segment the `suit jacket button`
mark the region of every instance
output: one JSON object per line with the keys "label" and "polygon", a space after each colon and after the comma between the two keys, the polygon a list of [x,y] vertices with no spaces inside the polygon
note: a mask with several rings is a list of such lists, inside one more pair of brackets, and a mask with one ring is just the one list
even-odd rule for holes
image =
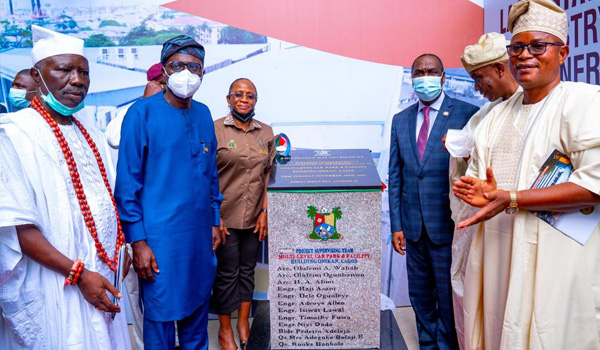
{"label": "suit jacket button", "polygon": [[423,180],[423,175],[419,175],[418,178],[419,180]]}

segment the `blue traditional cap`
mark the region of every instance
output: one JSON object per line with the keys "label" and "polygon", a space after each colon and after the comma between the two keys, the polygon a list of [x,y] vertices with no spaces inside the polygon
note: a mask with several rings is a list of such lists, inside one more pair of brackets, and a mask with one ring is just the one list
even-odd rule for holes
{"label": "blue traditional cap", "polygon": [[205,51],[204,47],[199,43],[192,38],[186,35],[180,35],[167,40],[164,44],[161,53],[161,63],[164,65],[169,57],[175,54],[179,53],[191,55],[198,58],[204,63]]}

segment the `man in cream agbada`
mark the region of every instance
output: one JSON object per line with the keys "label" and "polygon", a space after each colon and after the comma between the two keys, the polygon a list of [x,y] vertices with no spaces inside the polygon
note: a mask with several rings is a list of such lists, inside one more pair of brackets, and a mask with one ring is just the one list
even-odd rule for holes
{"label": "man in cream agbada", "polygon": [[[532,211],[572,212],[600,205],[600,87],[582,83],[560,82],[560,66],[570,53],[567,44],[568,21],[566,13],[551,0],[523,0],[512,5],[507,26],[512,34],[511,44],[507,46],[511,71],[523,90],[491,111],[476,131],[472,163],[465,176],[453,187],[456,195],[470,204],[481,208],[474,216],[458,224],[458,228],[481,223],[471,247],[465,278],[465,344],[467,349],[600,349],[600,228],[597,223],[587,242],[581,244],[534,215]],[[542,166],[555,149],[572,163],[573,171],[566,182],[536,189],[530,189]],[[492,237],[505,237],[504,244],[497,244]]]}

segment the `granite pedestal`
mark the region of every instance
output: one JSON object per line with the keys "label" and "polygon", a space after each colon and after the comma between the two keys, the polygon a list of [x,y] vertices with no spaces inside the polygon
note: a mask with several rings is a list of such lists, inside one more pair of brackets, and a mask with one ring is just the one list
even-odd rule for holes
{"label": "granite pedestal", "polygon": [[307,150],[293,152],[287,162],[276,164],[268,189],[269,217],[269,280],[271,349],[376,349],[380,347],[380,279],[381,183],[368,150]]}

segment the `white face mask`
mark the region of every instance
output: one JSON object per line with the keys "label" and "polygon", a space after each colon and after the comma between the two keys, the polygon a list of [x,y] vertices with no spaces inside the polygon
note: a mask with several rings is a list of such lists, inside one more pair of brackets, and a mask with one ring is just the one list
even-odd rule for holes
{"label": "white face mask", "polygon": [[164,70],[168,78],[167,85],[174,94],[179,97],[185,99],[191,97],[199,88],[203,79],[197,75],[190,72],[186,69],[182,70],[184,71],[176,72],[170,75],[167,74],[166,70]]}

